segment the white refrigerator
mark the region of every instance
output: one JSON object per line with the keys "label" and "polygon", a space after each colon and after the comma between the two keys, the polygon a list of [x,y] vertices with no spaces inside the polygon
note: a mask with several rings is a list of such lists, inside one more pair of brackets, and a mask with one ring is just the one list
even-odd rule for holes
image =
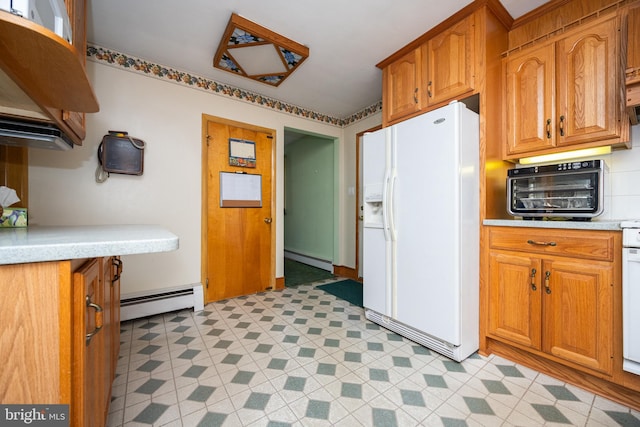
{"label": "white refrigerator", "polygon": [[363,299],[366,318],[426,347],[457,361],[462,361],[478,349],[479,337],[479,116],[459,101],[375,132],[365,134],[363,142]]}

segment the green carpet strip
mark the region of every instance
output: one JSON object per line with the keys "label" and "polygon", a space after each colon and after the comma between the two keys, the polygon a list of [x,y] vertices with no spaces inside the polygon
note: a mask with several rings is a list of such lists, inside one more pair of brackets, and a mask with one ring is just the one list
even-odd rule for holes
{"label": "green carpet strip", "polygon": [[363,287],[362,283],[348,279],[340,281],[318,286],[315,287],[346,301],[347,301],[356,306],[363,307]]}

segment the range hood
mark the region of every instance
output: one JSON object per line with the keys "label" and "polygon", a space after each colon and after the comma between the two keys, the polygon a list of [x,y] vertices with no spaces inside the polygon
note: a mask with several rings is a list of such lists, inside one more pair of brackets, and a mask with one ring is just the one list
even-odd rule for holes
{"label": "range hood", "polygon": [[16,120],[0,119],[0,144],[5,145],[28,147],[55,150],[69,150],[73,148],[73,142],[58,128],[54,125],[50,124]]}

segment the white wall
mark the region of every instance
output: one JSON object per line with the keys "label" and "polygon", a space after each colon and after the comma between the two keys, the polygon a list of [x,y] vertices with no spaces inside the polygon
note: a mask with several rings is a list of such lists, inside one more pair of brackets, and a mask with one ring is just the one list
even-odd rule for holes
{"label": "white wall", "polygon": [[[203,113],[276,130],[276,180],[277,186],[275,223],[276,227],[276,277],[283,277],[283,154],[285,126],[337,138],[342,146],[344,129],[223,96],[214,94],[88,60],[87,71],[100,104],[100,113],[87,115],[87,136],[82,147],[66,152],[53,152],[32,149],[29,154],[29,204],[30,224],[50,225],[137,224],[160,224],[175,233],[180,238],[180,249],[170,253],[124,256],[125,269],[122,281],[122,294],[200,283],[201,205],[201,134]],[[104,184],[95,183],[94,174],[97,165],[96,148],[108,130],[128,131],[131,136],[144,140],[147,144],[144,161],[144,173],[141,177],[113,174]],[[352,218],[353,208],[341,194],[339,206],[340,229],[344,228],[344,218]],[[334,263],[347,266],[354,255],[343,252],[352,244],[342,243],[340,253]],[[339,173],[342,189],[345,172],[343,168]],[[346,156],[351,151],[341,147]],[[338,234],[348,239],[350,235]]]}
{"label": "white wall", "polygon": [[[341,212],[342,214],[340,224],[339,235],[340,253],[343,254],[343,266],[355,268],[356,260],[356,211],[358,202],[355,195],[356,179],[356,138],[357,134],[378,126],[382,123],[382,113],[380,112],[344,128],[343,144],[340,147],[340,167],[341,172],[340,193],[340,198],[343,202]],[[354,190],[354,194],[348,193],[351,188]]]}

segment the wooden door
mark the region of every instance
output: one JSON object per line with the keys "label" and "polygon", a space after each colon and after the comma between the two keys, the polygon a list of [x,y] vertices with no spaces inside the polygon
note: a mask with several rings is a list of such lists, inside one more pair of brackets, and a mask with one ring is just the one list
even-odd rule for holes
{"label": "wooden door", "polygon": [[[273,219],[274,182],[273,178],[274,163],[273,159],[275,131],[230,121],[216,121],[212,119],[206,120],[206,200],[206,246],[203,250],[205,269],[206,298],[207,302],[260,292],[274,286],[275,282],[275,224]],[[261,177],[260,191],[261,195],[261,207],[221,207],[220,192],[220,172],[243,174]],[[229,153],[230,138],[255,143],[255,168],[231,166]]]}
{"label": "wooden door", "polygon": [[554,45],[550,44],[510,56],[505,59],[506,77],[506,104],[507,150],[508,154],[526,153],[554,147],[556,142],[555,133],[555,106]]}
{"label": "wooden door", "polygon": [[421,70],[420,49],[415,49],[389,65],[383,69],[383,107],[384,111],[385,125],[398,120],[413,113],[420,111],[420,86],[419,81],[421,74]]}
{"label": "wooden door", "polygon": [[426,95],[426,105],[432,105],[453,99],[460,95],[473,90],[474,81],[474,50],[473,46],[474,34],[474,15],[471,15],[429,40],[426,45],[426,52],[423,56],[423,67],[426,71],[426,81],[422,84],[427,86],[422,90],[422,96]]}
{"label": "wooden door", "polygon": [[514,342],[535,349],[541,349],[541,327],[540,323],[541,309],[541,295],[539,274],[540,270],[540,260],[516,253],[496,251],[490,252],[489,271],[489,333],[494,336]]}
{"label": "wooden door", "polygon": [[620,137],[621,127],[620,121],[621,111],[619,88],[621,83],[619,66],[620,56],[616,20],[612,18],[558,41],[557,60],[557,119],[558,145],[568,145]]}
{"label": "wooden door", "polygon": [[544,272],[543,283],[544,314],[543,321],[544,351],[555,356],[586,367],[609,374],[612,372],[613,342],[613,297],[612,268],[611,264],[594,262],[586,263],[582,260],[563,260],[561,261],[545,261],[543,268]]}

